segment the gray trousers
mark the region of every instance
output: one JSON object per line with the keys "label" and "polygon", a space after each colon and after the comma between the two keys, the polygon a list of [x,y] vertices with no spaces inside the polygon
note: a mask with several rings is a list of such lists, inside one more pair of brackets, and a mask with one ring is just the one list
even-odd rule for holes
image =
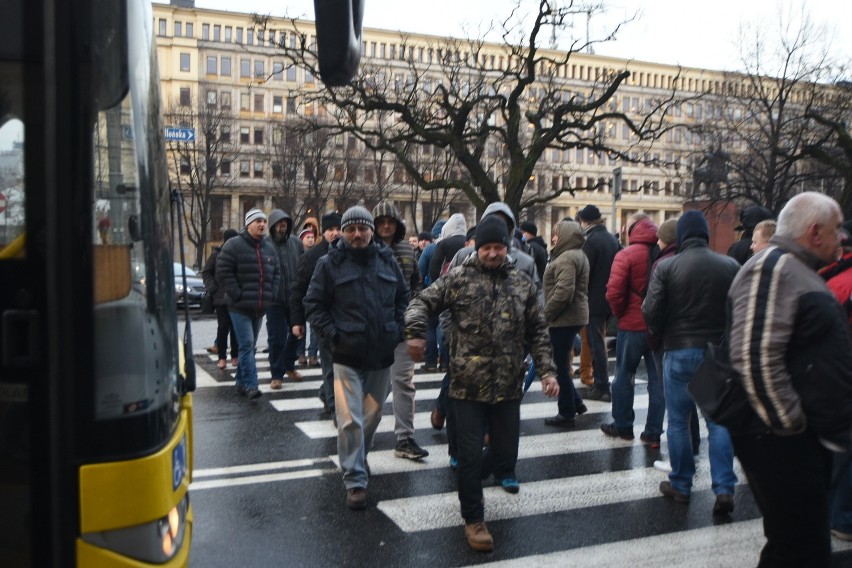
{"label": "gray trousers", "polygon": [[394,362],[391,368],[391,381],[393,396],[393,410],[395,418],[395,433],[397,441],[401,441],[413,436],[414,432],[415,397],[416,389],[413,381],[415,364],[408,353],[407,345],[404,340],[396,347],[394,355]]}
{"label": "gray trousers", "polygon": [[382,416],[382,408],[390,389],[390,367],[378,370],[361,370],[335,363],[334,374],[335,408],[338,425],[337,445],[340,464],[346,489],[367,487],[368,477],[365,464],[366,456],[373,443],[373,438]]}

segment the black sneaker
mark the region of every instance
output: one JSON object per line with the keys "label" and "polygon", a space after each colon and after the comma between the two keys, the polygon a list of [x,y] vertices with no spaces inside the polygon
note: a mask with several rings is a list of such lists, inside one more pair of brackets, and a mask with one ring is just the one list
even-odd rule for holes
{"label": "black sneaker", "polygon": [[246,392],[246,396],[250,399],[256,399],[262,396],[262,394],[260,390],[256,388],[252,388],[254,389],[248,389]]}
{"label": "black sneaker", "polygon": [[611,395],[609,390],[599,389],[595,387],[591,387],[585,395],[584,399],[596,400],[604,402],[611,402]]}
{"label": "black sneaker", "polygon": [[362,510],[366,508],[367,504],[367,493],[365,488],[357,487],[355,488],[347,489],[346,503],[347,507],[352,510]]}
{"label": "black sneaker", "polygon": [[644,432],[640,433],[640,441],[645,445],[653,449],[657,449],[660,448],[661,438],[660,440],[660,435]]}
{"label": "black sneaker", "polygon": [[576,415],[579,416],[585,414],[588,410],[587,406],[583,403],[580,403],[576,408]]}
{"label": "black sneaker", "polygon": [[716,498],[712,512],[714,516],[726,516],[731,514],[734,509],[734,502],[733,495],[729,494],[718,494]]}
{"label": "black sneaker", "polygon": [[428,456],[429,452],[419,447],[419,446],[413,438],[406,438],[408,439],[398,441],[396,445],[394,453],[395,457],[417,460]]}
{"label": "black sneaker", "polygon": [[569,418],[565,417],[558,413],[556,416],[544,419],[544,424],[548,426],[566,428],[571,428],[575,426],[575,421],[573,418]]}
{"label": "black sneaker", "polygon": [[234,391],[236,395],[242,396],[246,396],[247,394],[247,389],[239,385],[236,385]]}
{"label": "black sneaker", "polygon": [[601,424],[600,428],[602,432],[606,435],[610,437],[616,437],[628,441],[632,441],[634,438],[634,434],[632,430],[622,430],[616,427],[614,423],[610,423],[608,424]]}

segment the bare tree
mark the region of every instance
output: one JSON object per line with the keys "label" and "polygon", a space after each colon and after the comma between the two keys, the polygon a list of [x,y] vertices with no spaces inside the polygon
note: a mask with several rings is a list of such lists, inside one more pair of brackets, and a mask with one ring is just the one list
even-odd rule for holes
{"label": "bare tree", "polygon": [[824,130],[814,117],[825,110],[833,65],[822,41],[822,32],[811,24],[804,12],[796,18],[789,14],[780,15],[778,29],[771,33],[765,25],[742,25],[740,32],[741,73],[730,73],[725,76],[726,92],[720,96],[707,96],[703,102],[704,119],[688,134],[701,137],[707,148],[691,159],[694,181],[690,197],[762,205],[777,213],[794,194],[806,189],[825,191],[837,183],[836,174],[813,158],[825,141]]}
{"label": "bare tree", "polygon": [[187,237],[196,249],[194,266],[203,266],[205,247],[210,235],[212,212],[212,198],[215,191],[223,191],[234,184],[236,172],[230,171],[237,155],[237,145],[231,140],[234,117],[230,109],[223,108],[213,99],[186,105],[174,100],[165,114],[168,124],[195,129],[195,141],[169,142],[169,148],[172,161],[170,174],[173,186],[183,193],[184,207],[184,219]]}
{"label": "bare tree", "polygon": [[[598,40],[574,41],[566,53],[543,48],[554,30],[564,30],[572,14],[593,9],[579,3],[539,0],[536,10],[528,16],[524,10],[530,5],[519,1],[515,9],[499,26],[502,40],[499,44],[487,43],[484,39],[436,40],[421,58],[421,49],[403,36],[394,65],[363,63],[358,77],[346,87],[322,89],[302,96],[336,110],[330,129],[357,137],[368,148],[393,155],[416,184],[425,191],[460,190],[480,210],[493,201],[505,200],[516,213],[527,207],[546,202],[574,189],[570,184],[528,192],[529,180],[546,149],[587,149],[632,162],[634,153],[624,146],[607,143],[605,124],[626,124],[638,145],[652,141],[670,127],[664,119],[666,109],[674,102],[674,91],[654,102],[650,110],[637,118],[618,111],[613,95],[630,75],[626,70],[601,68],[596,77],[585,77],[582,88],[571,87],[565,77],[573,62],[572,56]],[[451,155],[461,174],[454,177],[425,175],[416,158],[425,147],[435,147]],[[296,48],[285,47],[282,54],[297,65],[317,75],[316,53],[309,34],[304,33]],[[493,146],[505,158],[498,173],[488,153]],[[293,29],[300,34],[297,21],[292,21]]]}

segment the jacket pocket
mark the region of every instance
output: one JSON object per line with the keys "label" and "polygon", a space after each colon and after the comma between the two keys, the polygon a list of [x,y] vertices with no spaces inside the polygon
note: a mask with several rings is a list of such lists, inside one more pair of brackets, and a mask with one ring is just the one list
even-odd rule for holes
{"label": "jacket pocket", "polygon": [[367,342],[365,334],[366,327],[363,322],[339,322],[337,325],[337,339],[334,348],[336,352],[362,357],[366,355]]}

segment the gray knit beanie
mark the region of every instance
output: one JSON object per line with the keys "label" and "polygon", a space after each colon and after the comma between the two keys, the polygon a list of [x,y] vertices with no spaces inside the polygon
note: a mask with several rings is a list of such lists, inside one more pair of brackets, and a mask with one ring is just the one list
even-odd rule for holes
{"label": "gray knit beanie", "polygon": [[375,230],[374,223],[374,219],[371,213],[365,208],[358,205],[351,207],[343,214],[341,224],[341,230],[344,230],[348,225],[355,224],[362,224],[368,226],[371,230]]}

